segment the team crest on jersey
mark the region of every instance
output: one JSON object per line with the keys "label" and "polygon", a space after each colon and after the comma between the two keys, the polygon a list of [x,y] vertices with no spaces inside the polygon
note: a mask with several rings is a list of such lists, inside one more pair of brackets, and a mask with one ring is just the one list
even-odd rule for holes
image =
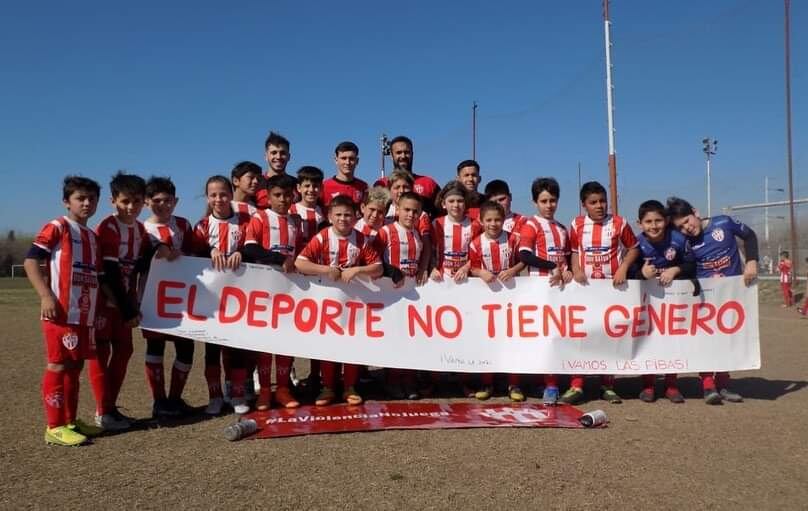
{"label": "team crest on jersey", "polygon": [[673,261],[676,257],[677,252],[675,248],[673,247],[669,247],[665,252],[665,259],[669,261]]}
{"label": "team crest on jersey", "polygon": [[414,189],[415,192],[420,195],[423,195],[424,191],[423,185],[417,184],[415,184]]}
{"label": "team crest on jersey", "polygon": [[715,241],[719,242],[723,241],[725,236],[724,233],[723,229],[720,228],[716,228],[711,232],[711,236]]}
{"label": "team crest on jersey", "polygon": [[78,347],[79,339],[78,335],[72,331],[65,334],[62,338],[62,343],[65,348],[72,351]]}

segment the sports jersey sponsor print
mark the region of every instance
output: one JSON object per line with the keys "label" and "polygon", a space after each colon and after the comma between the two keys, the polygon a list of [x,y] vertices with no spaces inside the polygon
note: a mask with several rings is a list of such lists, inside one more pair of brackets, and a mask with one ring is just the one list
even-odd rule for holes
{"label": "sports jersey sponsor print", "polygon": [[469,253],[472,268],[484,269],[496,275],[503,271],[512,268],[517,262],[517,252],[519,243],[517,234],[511,234],[503,230],[497,239],[490,239],[486,233],[477,236],[471,243]]}
{"label": "sports jersey sponsor print", "polygon": [[468,262],[468,248],[472,240],[482,233],[482,227],[475,221],[465,218],[459,223],[453,221],[447,215],[433,221],[433,233],[432,238],[436,248],[437,256],[437,268],[446,276],[451,276],[460,268]]}
{"label": "sports jersey sponsor print", "polygon": [[229,256],[238,250],[243,246],[245,240],[247,227],[249,220],[245,215],[234,214],[227,219],[220,219],[211,214],[199,221],[194,230],[194,236],[196,240],[195,246],[202,247],[208,251],[216,249],[226,256]]}
{"label": "sports jersey sponsor print", "polygon": [[355,229],[347,236],[341,236],[329,227],[322,230],[310,240],[298,257],[305,259],[317,264],[342,268],[346,268],[376,264],[381,262],[378,251],[370,239]]}
{"label": "sports jersey sponsor print", "polygon": [[697,266],[697,277],[702,278],[732,276],[743,274],[743,268],[735,236],[746,238],[753,233],[749,227],[737,220],[725,215],[719,215],[712,218],[699,236],[688,238]]}
{"label": "sports jersey sponsor print", "polygon": [[570,227],[570,246],[574,257],[578,257],[580,266],[588,278],[597,279],[609,279],[613,277],[622,262],[623,250],[633,248],[637,245],[637,241],[627,221],[621,216],[607,215],[601,222],[595,222],[586,215],[574,218]]}
{"label": "sports jersey sponsor print", "polygon": [[423,243],[420,234],[414,229],[407,229],[396,222],[382,227],[378,234],[378,244],[381,249],[384,262],[401,270],[405,276],[416,277],[423,247]]}
{"label": "sports jersey sponsor print", "polygon": [[149,245],[149,238],[143,224],[138,220],[131,224],[122,223],[115,215],[109,215],[96,228],[102,260],[118,262],[123,282],[124,289],[128,292],[135,292],[134,285],[134,272],[137,261],[144,256]]}
{"label": "sports jersey sponsor print", "polygon": [[312,208],[305,206],[301,201],[291,206],[289,213],[297,215],[301,218],[301,237],[303,242],[307,242],[319,231],[318,226],[324,221],[325,217],[319,205]]}
{"label": "sports jersey sponsor print", "polygon": [[[553,262],[563,271],[567,268],[567,261],[570,251],[568,231],[563,225],[555,220],[549,220],[537,215],[525,219],[520,228],[520,238],[519,250],[527,250],[538,258]],[[529,267],[529,274],[535,276],[550,276],[552,270]]]}
{"label": "sports jersey sponsor print", "polygon": [[192,253],[193,247],[193,231],[190,222],[186,219],[182,217],[172,216],[167,224],[159,223],[148,221],[144,221],[144,227],[150,239],[150,245],[155,246],[162,244],[167,246],[171,249],[179,249],[182,253],[187,254]]}
{"label": "sports jersey sponsor print", "polygon": [[246,230],[246,239],[245,244],[256,243],[266,250],[280,253],[286,256],[295,255],[301,243],[300,235],[301,221],[299,216],[289,214],[283,215],[268,209],[259,211],[250,221]]}
{"label": "sports jersey sponsor print", "polygon": [[89,327],[93,326],[98,298],[98,275],[100,264],[100,251],[96,234],[91,229],[64,217],[52,221],[44,226],[33,241],[34,245],[50,253],[47,266],[50,289],[54,294],[64,316],[59,318],[59,322]]}

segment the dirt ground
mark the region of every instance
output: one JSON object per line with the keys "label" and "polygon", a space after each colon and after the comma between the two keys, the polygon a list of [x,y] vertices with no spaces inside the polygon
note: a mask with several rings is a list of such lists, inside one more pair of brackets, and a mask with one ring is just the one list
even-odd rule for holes
{"label": "dirt ground", "polygon": [[[232,415],[208,420],[201,418],[171,428],[146,422],[141,430],[96,439],[94,444],[79,448],[47,447],[43,441],[44,422],[39,388],[44,362],[37,316],[38,301],[24,280],[0,282],[0,315],[5,326],[1,332],[0,384],[3,394],[0,505],[3,509],[201,508],[340,509],[527,509],[550,508],[607,509],[805,509],[808,504],[808,356],[808,321],[774,303],[761,304],[763,370],[735,374],[735,388],[746,397],[746,403],[709,407],[701,402],[695,375],[685,375],[681,382],[688,403],[676,406],[664,400],[648,405],[635,398],[640,389],[636,378],[618,378],[618,391],[629,398],[620,406],[592,400],[581,409],[604,408],[612,424],[604,430],[498,429],[381,432],[328,435],[228,443],[221,431],[234,420]],[[120,402],[127,414],[144,419],[151,415],[151,404],[143,372],[143,343],[138,337]],[[208,400],[199,364],[192,372],[186,399],[193,405],[203,405]],[[80,403],[80,416],[90,419],[94,401],[84,378]]]}

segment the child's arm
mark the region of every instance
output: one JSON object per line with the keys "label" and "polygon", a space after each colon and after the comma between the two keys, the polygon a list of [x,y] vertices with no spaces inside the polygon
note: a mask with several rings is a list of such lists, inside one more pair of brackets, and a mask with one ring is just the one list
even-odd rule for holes
{"label": "child's arm", "polygon": [[573,253],[571,260],[571,264],[573,276],[573,279],[580,284],[587,284],[587,279],[586,274],[580,266],[579,258],[578,258],[576,253]]}
{"label": "child's arm", "polygon": [[748,286],[752,284],[757,277],[758,271],[758,263],[759,255],[757,237],[755,232],[746,225],[738,221],[731,221],[729,224],[733,226],[734,234],[742,239],[744,243],[744,252],[746,261],[744,266],[743,275],[744,282]]}
{"label": "child's arm", "polygon": [[39,247],[33,247],[24,261],[24,268],[28,278],[41,300],[40,309],[42,319],[54,320],[58,320],[59,312],[57,306],[57,300],[47,283],[39,265],[41,260],[33,252]]}
{"label": "child's arm", "polygon": [[463,281],[468,277],[471,266],[470,260],[466,262],[462,267],[458,268],[452,276],[453,280],[458,283]]}
{"label": "child's arm", "polygon": [[518,262],[512,267],[502,271],[497,277],[501,282],[506,282],[512,279],[522,271],[526,266],[523,262]]}
{"label": "child's arm", "polygon": [[470,270],[470,274],[471,276],[480,278],[487,283],[491,283],[498,277],[491,272],[483,268],[472,267]]}
{"label": "child's arm", "polygon": [[383,266],[380,262],[363,266],[358,266],[347,268],[341,271],[340,279],[344,282],[347,283],[351,282],[357,275],[364,275],[370,278],[376,278],[381,276],[383,272]]}
{"label": "child's arm", "polygon": [[318,264],[308,260],[300,256],[299,255],[295,261],[295,267],[297,271],[305,275],[316,276],[325,276],[334,281],[340,280],[341,274],[340,268],[326,265]]}
{"label": "child's arm", "polygon": [[639,248],[635,246],[627,251],[619,267],[613,276],[613,285],[616,287],[625,283],[627,279],[628,271],[640,256],[640,252]]}
{"label": "child's arm", "polygon": [[431,240],[431,237],[424,237],[422,245],[422,251],[419,262],[416,278],[416,283],[420,286],[427,282],[429,275],[430,262],[432,259],[433,248]]}

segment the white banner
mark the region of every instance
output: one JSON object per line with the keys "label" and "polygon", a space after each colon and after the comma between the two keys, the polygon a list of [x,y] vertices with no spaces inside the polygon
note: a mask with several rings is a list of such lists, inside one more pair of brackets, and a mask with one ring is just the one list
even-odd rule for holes
{"label": "white banner", "polygon": [[570,284],[563,289],[551,288],[546,278],[520,277],[506,284],[488,284],[473,278],[461,284],[432,282],[419,288],[411,282],[396,290],[388,279],[344,284],[284,273],[270,267],[247,264],[235,272],[213,270],[209,260],[183,256],[176,261],[153,260],[142,305],[142,328],[222,345],[300,357],[386,367],[468,372],[584,374],[637,374],[760,369],[757,286],[746,287],[740,277],[702,280],[702,295],[693,298],[693,283],[679,280],[664,289],[654,281],[631,281],[620,289],[613,288],[610,281],[592,281],[587,285]]}

